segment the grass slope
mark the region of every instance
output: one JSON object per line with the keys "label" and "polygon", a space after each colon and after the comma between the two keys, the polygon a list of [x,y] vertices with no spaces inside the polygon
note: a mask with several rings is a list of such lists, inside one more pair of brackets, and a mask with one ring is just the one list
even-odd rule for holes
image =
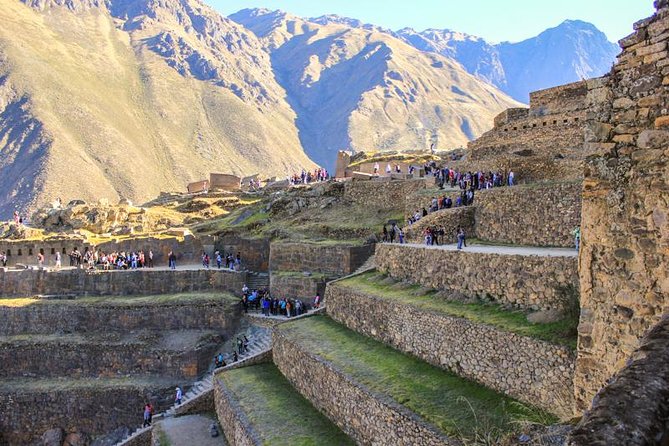
{"label": "grass slope", "polygon": [[279,329],[291,339],[297,340],[312,353],[320,356],[334,364],[339,369],[375,392],[389,396],[447,434],[469,441],[495,441],[514,431],[516,423],[527,422],[549,424],[557,421],[554,417],[538,409],[532,408],[485,387],[403,354],[380,343],[351,331],[324,316],[316,316],[305,320],[281,325]]}
{"label": "grass slope", "polygon": [[336,445],[344,445],[355,444],[344,433],[317,411],[308,401],[301,397],[273,364],[268,363],[226,371],[218,375],[235,396],[265,445],[281,446]]}
{"label": "grass slope", "polygon": [[527,321],[527,314],[521,311],[506,310],[499,305],[483,303],[465,303],[454,301],[449,301],[439,297],[435,291],[426,291],[417,285],[400,286],[382,283],[383,275],[375,272],[369,272],[345,280],[337,282],[337,286],[345,287],[372,295],[379,298],[386,299],[451,316],[460,317],[467,319],[473,322],[489,325],[517,334],[547,341],[556,344],[576,349],[576,327],[579,321],[573,318],[569,318],[553,323],[534,324]]}

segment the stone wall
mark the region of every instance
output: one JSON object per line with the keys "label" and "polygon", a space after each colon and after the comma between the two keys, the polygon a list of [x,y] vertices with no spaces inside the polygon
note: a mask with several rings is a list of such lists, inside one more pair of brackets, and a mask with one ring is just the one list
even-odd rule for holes
{"label": "stone wall", "polygon": [[301,348],[300,344],[287,338],[279,327],[273,331],[273,360],[281,372],[302,395],[359,444],[410,445],[437,445],[460,444],[447,438],[434,427],[422,421],[390,399],[377,394],[361,384],[356,382],[325,360]]}
{"label": "stone wall", "polygon": [[[141,237],[128,240],[114,240],[102,243],[95,247],[100,252],[124,251],[129,252],[143,250],[146,254],[151,249],[154,254],[154,266],[167,266],[167,255],[172,250],[177,256],[177,264],[184,264],[199,263],[203,247],[199,240],[191,235],[187,235],[183,237]],[[37,256],[40,251],[45,257],[45,266],[55,266],[55,252],[61,253],[61,261],[63,266],[67,266],[69,262],[69,254],[75,247],[82,253],[91,248],[91,244],[82,240],[70,239],[55,239],[42,241],[30,240],[0,241],[0,252],[7,253],[8,266],[13,266],[19,263],[26,265],[38,265]]]}
{"label": "stone wall", "polygon": [[635,24],[633,33],[620,41],[623,51],[608,78],[589,81],[588,101],[591,105],[585,144],[598,154],[588,161],[584,181],[582,234],[583,242],[580,254],[582,308],[579,329],[579,348],[575,379],[578,410],[585,410],[596,393],[616,371],[623,367],[627,359],[639,345],[639,338],[669,310],[669,217],[667,164],[669,160],[669,62],[667,46],[669,38],[669,1],[657,0],[657,14]]}
{"label": "stone wall", "polygon": [[364,263],[374,252],[374,245],[353,246],[335,245],[323,245],[304,243],[273,242],[271,246],[270,253],[270,271],[286,271],[319,273],[329,277],[340,277],[352,273]]}
{"label": "stone wall", "polygon": [[[142,303],[135,305],[116,305],[112,303],[89,305],[70,303],[37,304],[13,307],[0,306],[0,335],[11,336],[25,334],[78,333],[99,332],[103,327],[106,332],[129,332],[137,330],[212,330],[221,333],[233,333],[238,326],[242,305],[226,301],[209,300],[205,302],[191,302],[156,305],[149,305]],[[104,320],[104,328],[99,322]]]}
{"label": "stone wall", "polygon": [[270,239],[247,239],[233,233],[229,233],[218,237],[215,244],[215,248],[223,253],[232,253],[235,255],[240,252],[243,267],[249,270],[257,272],[267,272],[269,269],[270,243]]}
{"label": "stone wall", "polygon": [[[60,339],[40,340],[28,335],[14,340],[5,338],[0,344],[0,362],[3,366],[0,370],[0,378],[37,376],[43,378],[67,376],[71,378],[123,376],[130,373],[134,375],[154,375],[182,380],[194,381],[208,370],[213,357],[223,340],[223,336],[204,335],[187,349],[179,350],[162,348],[157,344],[160,340],[156,334],[146,332],[139,336],[147,341],[114,342],[111,338],[107,343],[102,339],[96,342],[82,342],[67,336]],[[227,329],[229,336],[234,333]]]}
{"label": "stone wall", "polygon": [[279,298],[286,297],[302,299],[310,303],[318,293],[322,298],[325,289],[325,280],[323,276],[309,277],[311,276],[305,276],[301,273],[272,273],[270,276],[270,291],[271,295]]}
{"label": "stone wall", "polygon": [[478,382],[488,387],[566,418],[571,418],[573,411],[573,372],[576,354],[565,347],[503,331],[493,327],[395,302],[369,295],[351,288],[333,283],[327,287],[326,299],[328,315],[350,329],[383,342],[397,349],[436,366],[449,370],[461,376]]}
{"label": "stone wall", "polygon": [[236,272],[225,270],[161,270],[143,269],[132,271],[114,271],[90,273],[83,270],[66,270],[56,271],[36,270],[4,271],[0,269],[0,297],[47,295],[141,295],[168,294],[197,291],[225,291],[238,294],[246,280],[246,272]]}
{"label": "stone wall", "polygon": [[669,408],[666,403],[669,399],[669,316],[665,316],[644,338],[624,369],[620,370],[600,392],[589,410],[572,433],[567,444],[571,446],[610,445],[642,446],[651,445],[666,445],[669,438]]}
{"label": "stone wall", "polygon": [[29,445],[38,440],[43,433],[52,428],[61,428],[68,432],[76,431],[89,438],[94,438],[120,427],[136,428],[141,423],[143,406],[148,401],[152,402],[157,412],[167,409],[171,405],[174,389],[172,385],[159,382],[140,387],[129,385],[111,387],[102,382],[91,382],[89,386],[83,386],[68,388],[66,381],[60,386],[28,391],[19,388],[15,390],[0,390],[0,444],[19,445]]}
{"label": "stone wall", "polygon": [[227,174],[210,173],[209,183],[211,190],[223,190],[232,191],[239,190],[242,180],[242,178],[235,175]]}
{"label": "stone wall", "polygon": [[354,180],[345,183],[345,188],[344,197],[352,201],[353,203],[374,208],[404,209],[407,196],[414,191],[425,188],[427,182],[420,180],[373,181],[358,181]]}
{"label": "stone wall", "polygon": [[457,231],[459,227],[463,227],[468,237],[475,237],[474,222],[475,208],[470,206],[440,210],[429,214],[414,224],[405,228],[405,233],[407,241],[411,243],[424,243],[424,231],[429,227],[443,227],[445,232],[443,239],[443,243],[453,243],[457,242]]}
{"label": "stone wall", "polygon": [[375,260],[378,270],[400,280],[406,280],[429,288],[447,290],[473,297],[487,298],[502,304],[508,304],[518,308],[540,310],[563,308],[568,295],[578,291],[577,259],[573,257],[547,257],[480,253],[398,245],[394,244],[378,244],[376,250]]}
{"label": "stone wall", "polygon": [[233,393],[228,389],[223,380],[214,377],[214,400],[217,416],[222,428],[224,434],[229,444],[236,446],[254,446],[262,444],[261,438],[252,425]]}
{"label": "stone wall", "polygon": [[475,199],[476,217],[475,233],[477,238],[490,241],[522,245],[570,247],[574,247],[574,238],[571,232],[580,225],[581,215],[581,200],[582,182],[571,182],[569,183],[551,183],[522,186],[496,188],[477,195]]}

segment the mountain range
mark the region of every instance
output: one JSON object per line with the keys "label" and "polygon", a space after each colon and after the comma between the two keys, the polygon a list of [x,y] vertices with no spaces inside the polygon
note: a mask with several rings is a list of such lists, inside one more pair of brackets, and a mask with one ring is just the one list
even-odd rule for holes
{"label": "mountain range", "polygon": [[[473,37],[446,31],[391,31],[335,15],[306,20],[283,12],[260,9],[244,10],[226,18],[198,0],[3,0],[0,4],[0,198],[0,216],[6,216],[15,209],[32,209],[58,197],[65,201],[75,198],[146,201],[164,190],[183,190],[187,182],[206,177],[210,171],[283,176],[318,164],[332,167],[337,149],[376,150],[462,146],[491,127],[493,117],[505,108],[522,105],[511,97],[521,98],[539,81],[532,73],[547,73],[540,81],[561,83],[605,71],[607,47],[595,28],[587,46],[583,22],[569,22],[509,49]],[[559,74],[549,64],[564,66]],[[515,78],[526,78],[525,90],[522,86]]]}

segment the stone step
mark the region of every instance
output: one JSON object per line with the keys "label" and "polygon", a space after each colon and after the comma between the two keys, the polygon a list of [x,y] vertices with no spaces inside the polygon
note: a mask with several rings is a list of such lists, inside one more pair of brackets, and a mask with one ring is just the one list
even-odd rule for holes
{"label": "stone step", "polygon": [[[572,385],[576,356],[575,351],[577,316],[552,324],[539,324],[528,322],[524,314],[514,311],[505,311],[496,306],[475,303],[449,302],[437,293],[426,293],[416,286],[390,285],[380,274],[372,272],[329,284],[326,293],[328,316],[352,330],[380,341],[396,349],[527,403],[536,405],[559,416],[571,417],[574,402]],[[569,322],[574,330],[574,335],[565,336],[564,331]]]}
{"label": "stone step", "polygon": [[216,410],[224,432],[230,444],[316,444],[324,446],[335,445],[351,445],[356,444],[330,421],[313,408],[311,404],[297,393],[271,362],[219,372],[216,377],[215,392]]}
{"label": "stone step", "polygon": [[563,307],[572,294],[577,295],[579,290],[578,261],[575,250],[502,246],[477,246],[458,251],[454,245],[438,247],[420,245],[376,244],[376,259],[377,269],[395,279],[420,285],[427,288],[446,291],[469,298],[484,297],[488,300],[526,310],[550,310]]}
{"label": "stone step", "polygon": [[541,410],[516,402],[508,397],[392,349],[376,341],[356,333],[324,316],[316,316],[299,321],[286,323],[275,328],[273,339],[273,360],[281,372],[301,394],[359,444],[428,445],[444,444],[449,445],[461,444],[462,440],[473,441],[480,432],[481,426],[486,426],[486,432],[494,432],[501,437],[490,440],[493,444],[512,431],[515,424],[541,417],[550,421],[550,416]]}

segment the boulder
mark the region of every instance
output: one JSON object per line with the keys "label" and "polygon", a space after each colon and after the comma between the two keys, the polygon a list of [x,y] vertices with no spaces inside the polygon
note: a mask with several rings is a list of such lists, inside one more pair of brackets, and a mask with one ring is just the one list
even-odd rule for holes
{"label": "boulder", "polygon": [[46,431],[41,437],[41,446],[63,446],[64,433],[63,429],[59,428],[54,428]]}

